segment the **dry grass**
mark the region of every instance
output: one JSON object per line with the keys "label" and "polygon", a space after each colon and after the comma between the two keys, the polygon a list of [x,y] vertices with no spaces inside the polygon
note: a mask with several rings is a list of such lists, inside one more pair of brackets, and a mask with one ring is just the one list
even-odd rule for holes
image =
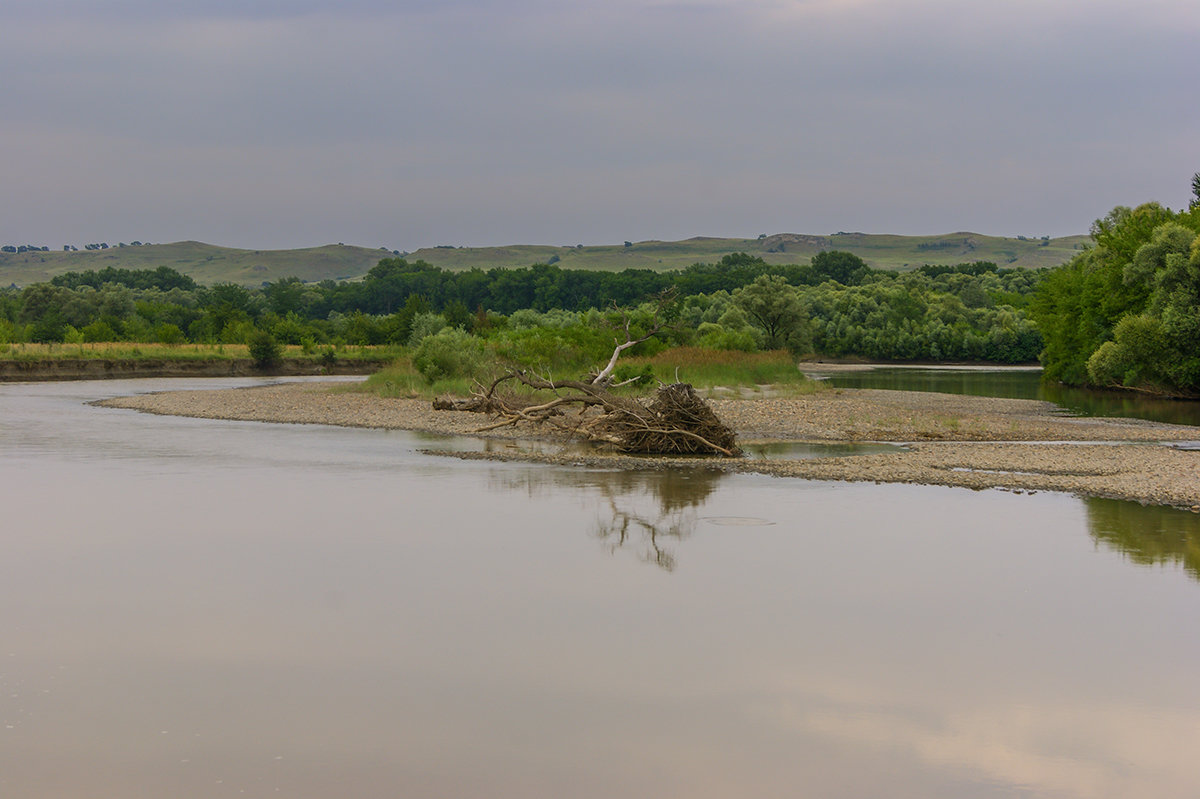
{"label": "dry grass", "polygon": [[693,347],[678,347],[663,351],[649,358],[628,358],[628,366],[638,369],[647,365],[653,370],[656,378],[663,383],[685,382],[701,389],[720,387],[759,389],[770,386],[772,393],[810,393],[819,389],[821,383],[808,378],[800,372],[795,357],[783,350],[750,353],[737,351],[704,349]]}
{"label": "dry grass", "polygon": [[[37,361],[82,359],[115,360],[212,361],[246,359],[250,357],[246,344],[172,344],[129,342],[101,342],[96,343],[19,343],[0,345],[0,360]],[[354,346],[334,349],[334,357],[338,360],[377,360],[389,357],[395,350],[385,347]],[[303,347],[296,345],[283,347],[283,357],[289,359],[318,361],[328,356],[329,347],[315,347],[306,352]]]}

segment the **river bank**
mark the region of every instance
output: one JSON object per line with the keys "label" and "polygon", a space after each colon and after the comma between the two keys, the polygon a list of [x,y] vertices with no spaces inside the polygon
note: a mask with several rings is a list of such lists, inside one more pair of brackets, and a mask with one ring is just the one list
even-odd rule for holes
{"label": "river bank", "polygon": [[152,358],[139,359],[125,358],[104,359],[92,357],[27,360],[0,360],[0,382],[20,382],[175,377],[238,377],[260,375],[300,376],[335,375],[366,375],[378,370],[388,360],[347,360],[327,365],[313,359],[286,359],[265,371],[257,368],[251,358],[239,358],[179,360]]}
{"label": "river bank", "polygon": [[[458,457],[533,461],[619,468],[703,468],[825,480],[900,482],[1025,491],[1049,490],[1200,509],[1200,452],[1177,449],[1159,442],[1200,441],[1200,428],[1127,419],[1064,416],[1049,402],[869,389],[844,389],[791,398],[713,400],[717,413],[739,433],[740,443],[799,441],[882,441],[907,443],[902,452],[802,460],[642,458],[598,453],[527,451],[515,447],[487,453],[447,453]],[[179,391],[119,398],[96,403],[103,406],[193,417],[411,430],[454,435],[473,435],[486,421],[476,414],[433,410],[425,400],[387,399],[318,383],[305,383],[219,391]],[[529,439],[530,431],[504,428],[487,433],[493,439]]]}

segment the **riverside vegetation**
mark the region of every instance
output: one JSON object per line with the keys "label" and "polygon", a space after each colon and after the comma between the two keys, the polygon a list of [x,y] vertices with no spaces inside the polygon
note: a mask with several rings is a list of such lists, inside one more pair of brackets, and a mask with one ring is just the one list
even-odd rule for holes
{"label": "riverside vegetation", "polygon": [[[786,351],[877,359],[971,360],[1007,363],[1032,361],[1042,342],[1025,309],[1045,271],[1002,269],[989,262],[924,268],[902,274],[871,269],[855,255],[834,251],[819,254],[810,264],[777,267],[744,253],[675,272],[578,272],[549,266],[454,273],[399,258],[385,258],[360,281],[308,284],[291,277],[253,290],[233,284],[204,286],[170,268],[69,273],[25,288],[0,291],[0,358],[29,357],[36,343],[48,357],[84,356],[111,342],[164,345],[166,356],[195,357],[198,352],[245,345],[264,336],[311,357],[352,348],[382,348],[375,353],[409,359],[427,383],[468,375],[470,365],[494,356],[540,368],[571,368],[607,354],[612,344],[612,305],[627,307],[636,326],[653,311],[644,298],[670,288],[680,297],[670,310],[670,327],[628,354],[648,358],[669,347],[732,353]],[[110,356],[131,350],[104,348]]]}
{"label": "riverside vegetation", "polygon": [[[230,282],[206,286],[169,267],[69,272],[30,286],[0,290],[0,359],[43,357],[135,357],[155,344],[164,358],[222,357],[234,348],[255,347],[260,365],[269,366],[286,346],[296,357],[395,359],[398,367],[372,386],[414,385],[413,369],[426,389],[488,376],[480,370],[513,364],[566,378],[608,357],[616,307],[626,308],[635,329],[655,312],[649,297],[670,290],[679,298],[669,310],[669,326],[627,353],[620,380],[640,369],[648,380],[656,366],[650,360],[666,349],[694,364],[722,359],[698,353],[737,353],[724,361],[760,364],[747,354],[776,352],[878,361],[1029,363],[1041,358],[1049,378],[1076,385],[1116,386],[1186,396],[1200,393],[1200,176],[1191,208],[1177,213],[1152,202],[1133,209],[1119,207],[1093,225],[1091,246],[1058,269],[1010,269],[988,262],[922,266],[907,273],[874,269],[852,252],[825,249],[803,264],[778,264],[741,252],[676,270],[626,269],[618,272],[570,269],[554,264],[453,271],[399,257],[383,257],[361,280],[308,283],[291,276],[250,289]],[[727,374],[729,382],[746,383],[746,375]]]}
{"label": "riverside vegetation", "polygon": [[1193,199],[1187,211],[1174,212],[1154,202],[1132,208],[1118,207],[1093,225],[1094,246],[1048,276],[1031,308],[1046,343],[1042,358],[1048,377],[1070,384],[1120,387],[1188,397],[1200,397],[1200,173],[1193,178]]}

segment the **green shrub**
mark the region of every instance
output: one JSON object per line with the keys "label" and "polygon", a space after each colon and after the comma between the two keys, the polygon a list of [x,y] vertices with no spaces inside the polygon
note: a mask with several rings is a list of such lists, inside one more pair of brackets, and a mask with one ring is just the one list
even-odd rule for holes
{"label": "green shrub", "polygon": [[435,335],[446,327],[446,323],[441,314],[428,312],[417,314],[413,317],[408,345],[412,347],[418,347],[425,338]]}
{"label": "green shrub", "polygon": [[119,336],[115,329],[107,322],[102,320],[98,320],[87,325],[81,329],[85,342],[93,343],[96,342],[113,342],[119,340]]}
{"label": "green shrub", "polygon": [[264,370],[277,366],[281,363],[283,350],[281,345],[269,332],[260,330],[250,334],[248,342],[249,354],[253,360],[255,369]]}
{"label": "green shrub", "polygon": [[424,338],[413,355],[413,364],[430,385],[441,380],[472,376],[483,369],[488,360],[487,349],[482,341],[456,328],[449,328]]}
{"label": "green shrub", "polygon": [[698,347],[717,350],[733,350],[747,352],[753,352],[759,349],[757,336],[749,329],[733,330],[725,328],[724,325],[705,322],[698,327],[695,343]]}
{"label": "green shrub", "polygon": [[185,340],[185,336],[183,332],[177,325],[169,323],[164,323],[157,327],[155,333],[155,337],[158,342],[166,344],[179,344]]}

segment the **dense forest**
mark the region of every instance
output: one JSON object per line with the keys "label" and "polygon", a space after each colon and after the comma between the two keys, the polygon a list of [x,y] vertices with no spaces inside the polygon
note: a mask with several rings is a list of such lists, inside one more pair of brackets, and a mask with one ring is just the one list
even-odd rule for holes
{"label": "dense forest", "polygon": [[908,273],[873,270],[854,254],[828,250],[802,265],[773,266],[754,256],[738,254],[673,272],[629,269],[619,272],[572,270],[550,265],[453,272],[399,258],[383,258],[361,281],[306,283],[292,277],[251,289],[232,284],[204,286],[167,266],[152,270],[110,269],[62,274],[49,282],[0,292],[0,343],[139,341],[173,343],[243,343],[264,330],[281,343],[305,345],[413,345],[443,329],[457,329],[476,338],[512,342],[530,339],[529,329],[552,331],[559,338],[612,338],[603,328],[605,311],[615,306],[631,308],[667,291],[677,298],[668,343],[740,350],[776,349],[888,360],[966,360],[1014,363],[1035,361],[1043,341],[1025,311],[1047,270],[1002,269],[991,263],[923,267]]}
{"label": "dense forest", "polygon": [[1047,275],[1029,309],[1046,342],[1042,357],[1047,377],[1070,384],[1121,387],[1180,396],[1200,396],[1200,174],[1193,179],[1194,199],[1188,210],[1176,212],[1152,202],[1134,208],[1118,207],[1094,224],[1091,234],[1096,245]]}

